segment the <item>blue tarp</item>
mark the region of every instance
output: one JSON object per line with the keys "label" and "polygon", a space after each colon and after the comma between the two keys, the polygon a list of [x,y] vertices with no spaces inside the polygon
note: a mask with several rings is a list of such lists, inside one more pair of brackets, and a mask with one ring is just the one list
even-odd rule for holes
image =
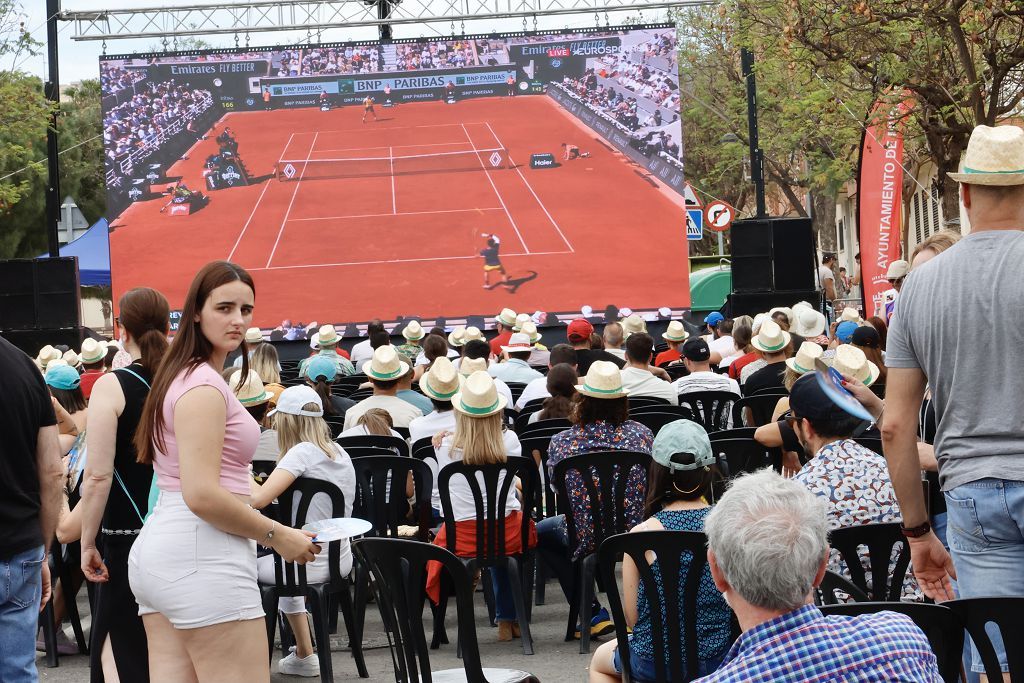
{"label": "blue tarp", "polygon": [[[105,218],[101,218],[82,236],[60,248],[60,256],[65,257],[74,256],[78,257],[80,284],[84,286],[111,286],[110,267],[109,238],[108,222]],[[48,258],[45,253],[39,258]]]}

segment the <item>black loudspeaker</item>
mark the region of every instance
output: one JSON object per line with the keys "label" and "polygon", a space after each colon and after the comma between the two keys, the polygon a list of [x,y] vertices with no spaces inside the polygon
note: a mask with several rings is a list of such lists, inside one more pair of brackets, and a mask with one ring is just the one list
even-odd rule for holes
{"label": "black loudspeaker", "polygon": [[0,330],[48,330],[80,327],[80,294],[77,264],[75,257],[45,259],[20,259],[0,261]]}
{"label": "black loudspeaker", "polygon": [[76,351],[80,349],[83,338],[83,328],[76,327],[72,328],[48,329],[13,330],[3,331],[0,335],[9,342],[33,358],[37,355],[40,349],[47,344],[55,346],[64,345]]}
{"label": "black loudspeaker", "polygon": [[776,307],[790,307],[800,301],[806,301],[817,311],[820,307],[820,293],[812,288],[807,290],[794,290],[740,293],[736,291],[729,295],[726,305],[730,317],[734,318],[743,315],[754,316]]}
{"label": "black loudspeaker", "polygon": [[733,292],[765,292],[775,290],[814,290],[816,265],[814,255],[814,240],[811,220],[807,218],[768,218],[737,221],[731,228]]}

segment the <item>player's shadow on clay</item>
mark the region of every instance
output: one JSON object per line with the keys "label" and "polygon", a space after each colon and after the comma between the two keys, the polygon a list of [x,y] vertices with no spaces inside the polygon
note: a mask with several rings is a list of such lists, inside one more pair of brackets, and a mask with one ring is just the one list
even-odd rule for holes
{"label": "player's shadow on clay", "polygon": [[535,271],[527,271],[528,274],[522,277],[516,278],[511,278],[506,282],[498,283],[490,287],[490,289],[494,289],[498,287],[504,287],[510,294],[515,294],[522,285],[537,278],[539,274]]}

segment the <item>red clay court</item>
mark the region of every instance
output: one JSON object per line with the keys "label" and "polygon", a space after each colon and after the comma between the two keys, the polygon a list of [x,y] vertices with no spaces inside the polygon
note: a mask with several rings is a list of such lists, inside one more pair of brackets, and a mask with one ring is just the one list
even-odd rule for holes
{"label": "red clay court", "polygon": [[[362,108],[301,109],[225,114],[214,130],[230,127],[239,143],[238,154],[255,180],[253,185],[208,192],[210,204],[188,217],[159,214],[165,198],[135,203],[114,222],[110,245],[115,298],[133,286],[149,286],[161,290],[177,309],[193,276],[206,261],[228,258],[250,270],[257,284],[256,324],[271,328],[284,319],[343,323],[376,317],[492,315],[506,305],[518,311],[578,311],[584,303],[600,309],[609,304],[636,309],[690,305],[683,200],[544,95],[464,100],[452,105],[437,101],[376,108],[380,121],[361,124]],[[483,289],[482,232],[501,235],[501,259],[511,279],[526,281],[514,292]],[[206,157],[217,152],[214,133],[168,170],[192,188],[204,188],[201,171]],[[551,169],[529,169],[530,153],[550,152],[560,159],[560,143],[572,143],[592,154]],[[274,177],[290,161],[295,172],[291,181]]]}

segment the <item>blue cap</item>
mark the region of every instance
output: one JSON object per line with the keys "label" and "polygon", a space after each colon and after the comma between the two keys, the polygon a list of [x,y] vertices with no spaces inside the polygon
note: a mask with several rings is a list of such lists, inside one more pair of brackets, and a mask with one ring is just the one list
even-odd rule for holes
{"label": "blue cap", "polygon": [[854,333],[859,326],[856,322],[848,321],[844,321],[837,326],[835,335],[838,340],[843,343],[850,343]]}
{"label": "blue cap", "polygon": [[337,374],[337,365],[332,359],[318,355],[311,358],[306,364],[304,373],[305,377],[315,381],[322,376],[328,382],[332,382],[335,378]]}
{"label": "blue cap", "polygon": [[704,320],[704,324],[705,323],[712,327],[716,326],[720,323],[726,319],[719,311],[714,311],[709,314]]}
{"label": "blue cap", "polygon": [[[681,419],[664,425],[659,431],[653,442],[652,456],[655,461],[674,472],[694,470],[714,464],[715,458],[707,433],[702,426],[690,420]],[[689,454],[689,456],[677,457],[681,454]]]}
{"label": "blue cap", "polygon": [[77,370],[67,365],[59,365],[48,369],[45,375],[45,383],[51,387],[62,390],[72,390],[80,387],[81,378]]}

